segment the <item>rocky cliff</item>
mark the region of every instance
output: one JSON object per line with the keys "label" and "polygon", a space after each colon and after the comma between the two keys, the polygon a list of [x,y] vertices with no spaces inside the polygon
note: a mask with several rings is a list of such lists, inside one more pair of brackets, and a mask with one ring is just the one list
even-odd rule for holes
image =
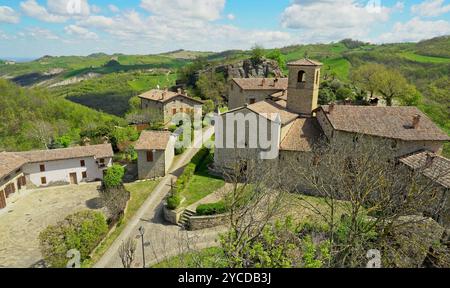
{"label": "rocky cliff", "polygon": [[223,73],[226,79],[235,78],[266,78],[275,75],[282,77],[283,73],[276,61],[267,59],[263,59],[260,63],[254,63],[250,60],[246,60],[231,64],[218,66],[208,69],[214,69],[218,73]]}

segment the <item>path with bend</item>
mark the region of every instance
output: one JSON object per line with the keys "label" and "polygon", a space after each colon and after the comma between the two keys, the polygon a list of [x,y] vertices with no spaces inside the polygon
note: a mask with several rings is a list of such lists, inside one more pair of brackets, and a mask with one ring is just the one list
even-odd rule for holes
{"label": "path with bend", "polygon": [[[163,217],[163,202],[165,198],[170,191],[170,184],[175,182],[186,166],[199,149],[192,148],[187,150],[174,164],[169,174],[165,177],[162,180],[132,219],[128,223],[124,230],[98,262],[93,266],[96,268],[123,268],[119,254],[119,249],[122,243],[130,238],[136,239],[138,244],[137,246],[135,266],[141,268],[143,264],[142,257],[142,251],[140,238],[138,229],[142,226],[145,230],[144,240],[146,265],[147,267],[157,263],[168,257],[172,257],[191,249],[200,249],[217,246],[217,235],[226,229],[223,227],[198,231],[186,231],[177,226],[168,224]],[[204,132],[204,139],[210,139],[214,132],[213,127]],[[196,147],[201,145],[193,145]]]}

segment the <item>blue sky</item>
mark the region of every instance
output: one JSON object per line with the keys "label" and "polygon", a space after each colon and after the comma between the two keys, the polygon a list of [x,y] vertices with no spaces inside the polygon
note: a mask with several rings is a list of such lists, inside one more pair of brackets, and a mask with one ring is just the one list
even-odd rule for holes
{"label": "blue sky", "polygon": [[376,43],[413,42],[437,36],[450,34],[450,0],[420,0],[408,1],[384,0],[167,0],[0,0],[0,57],[23,57],[30,58],[45,55],[86,55],[99,52],[137,54],[150,54],[179,49],[210,51],[221,51],[229,49],[247,49],[256,44],[269,48],[295,44],[318,43],[327,43],[347,38],[353,38]]}

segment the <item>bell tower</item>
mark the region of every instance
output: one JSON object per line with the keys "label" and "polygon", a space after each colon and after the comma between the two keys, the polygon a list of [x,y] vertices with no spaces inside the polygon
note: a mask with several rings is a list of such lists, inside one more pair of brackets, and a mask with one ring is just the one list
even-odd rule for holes
{"label": "bell tower", "polygon": [[289,75],[287,107],[287,109],[304,117],[312,117],[312,111],[318,107],[318,99],[320,83],[320,70],[323,64],[318,62],[307,59],[304,59],[288,63]]}

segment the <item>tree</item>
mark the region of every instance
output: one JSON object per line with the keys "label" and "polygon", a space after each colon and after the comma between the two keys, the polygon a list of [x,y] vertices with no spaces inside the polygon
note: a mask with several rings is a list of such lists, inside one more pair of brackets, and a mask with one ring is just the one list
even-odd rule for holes
{"label": "tree", "polygon": [[222,73],[216,73],[213,71],[209,71],[207,72],[201,73],[200,77],[196,84],[199,91],[202,99],[212,100],[217,107],[222,101],[222,97],[225,92],[225,79]]}
{"label": "tree", "polygon": [[269,59],[271,59],[277,61],[278,64],[281,69],[285,69],[286,67],[286,60],[284,56],[279,49],[275,49],[268,53],[266,57]]}
{"label": "tree", "polygon": [[352,71],[351,76],[351,80],[357,85],[361,88],[369,92],[372,99],[376,90],[377,92],[380,84],[378,80],[377,75],[384,72],[386,70],[384,66],[379,64],[365,64]]}
{"label": "tree", "polygon": [[119,256],[121,259],[124,268],[132,268],[132,264],[134,263],[135,259],[135,254],[137,245],[135,240],[131,238],[130,238],[121,244],[121,245],[119,249]]}
{"label": "tree", "polygon": [[261,45],[256,45],[252,47],[251,52],[251,60],[254,65],[258,65],[258,64],[262,63],[263,58],[265,54],[264,49]]}
{"label": "tree", "polygon": [[30,138],[35,140],[39,142],[45,149],[49,149],[49,146],[53,139],[55,132],[54,128],[50,122],[40,120],[32,123],[30,128],[28,131],[28,135]]}
{"label": "tree", "polygon": [[[396,162],[390,142],[360,135],[354,143],[347,143],[336,140],[331,143],[321,142],[316,145],[310,159],[300,161],[293,159],[285,166],[284,174],[289,176],[290,181],[285,181],[283,185],[292,186],[288,190],[296,191],[301,194],[313,195],[321,198],[328,208],[322,208],[304,196],[303,205],[321,217],[328,228],[327,238],[331,244],[329,267],[364,267],[367,262],[366,254],[369,248],[383,251],[383,267],[414,267],[421,266],[430,248],[439,243],[442,231],[437,223],[426,218],[410,215],[429,215],[435,218],[442,213],[442,203],[446,201],[441,188],[434,184],[435,179],[424,178],[420,170],[412,171]],[[434,235],[430,231],[437,231]]]}
{"label": "tree", "polygon": [[125,174],[125,168],[124,168],[120,165],[114,164],[113,166],[109,167],[106,171],[105,175],[103,178],[103,184],[107,189],[112,188],[120,187],[121,186],[123,182],[122,181],[123,177]]}
{"label": "tree", "polygon": [[383,95],[386,101],[388,106],[393,106],[393,99],[398,99],[401,101],[405,101],[407,102],[411,94],[416,94],[417,92],[414,86],[409,84],[407,80],[403,77],[401,73],[397,71],[388,69],[385,69],[378,73],[374,77],[375,81],[378,92]]}

